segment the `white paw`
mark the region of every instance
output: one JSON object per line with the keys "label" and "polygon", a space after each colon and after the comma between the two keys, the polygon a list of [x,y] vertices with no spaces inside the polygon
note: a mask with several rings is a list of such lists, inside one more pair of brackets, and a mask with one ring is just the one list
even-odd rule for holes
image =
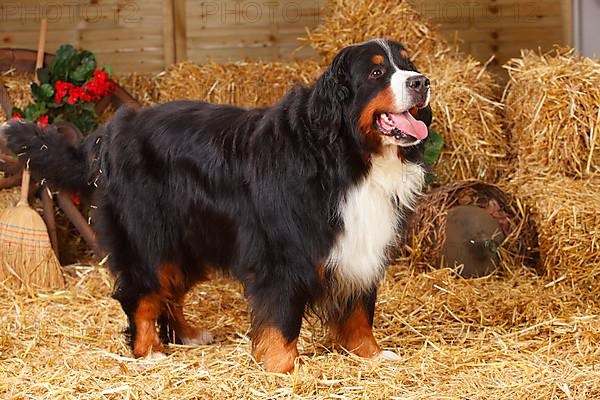
{"label": "white paw", "polygon": [[164,359],[168,357],[164,354],[164,353],[156,351],[152,351],[148,353],[148,355],[144,358],[148,361],[159,361]]}
{"label": "white paw", "polygon": [[402,358],[394,352],[385,350],[371,358],[374,361],[400,361]]}
{"label": "white paw", "polygon": [[201,331],[197,336],[189,338],[181,338],[181,340],[182,344],[187,345],[204,345],[211,344],[213,341],[213,337],[212,333],[208,330],[201,330]]}

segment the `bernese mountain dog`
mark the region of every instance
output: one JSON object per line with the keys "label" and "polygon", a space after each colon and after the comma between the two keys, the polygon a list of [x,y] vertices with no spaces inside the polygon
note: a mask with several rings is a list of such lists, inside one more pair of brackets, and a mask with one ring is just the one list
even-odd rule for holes
{"label": "bernese mountain dog", "polygon": [[314,309],[328,327],[333,341],[343,348],[365,358],[397,358],[392,351],[382,351],[372,332],[377,286],[383,274],[387,255],[407,214],[414,206],[424,181],[423,145],[431,120],[429,80],[417,71],[401,43],[377,39],[342,49],[312,87],[293,87],[277,104],[268,108],[247,109],[198,101],[176,101],[139,110],[122,109],[98,131],[72,145],[52,127],[44,128],[22,121],[10,121],[2,130],[9,147],[36,176],[63,190],[93,193],[97,207],[94,217],[101,248],[109,255],[108,262],[116,279],[114,295],[127,315],[134,356],[163,355],[169,328],[182,344],[207,344],[213,340],[210,331],[190,325],[184,317],[183,304],[186,293],[213,270],[226,270],[242,282],[251,307],[251,332],[253,355],[269,371],[282,372],[291,371],[298,356],[297,341],[305,312]]}

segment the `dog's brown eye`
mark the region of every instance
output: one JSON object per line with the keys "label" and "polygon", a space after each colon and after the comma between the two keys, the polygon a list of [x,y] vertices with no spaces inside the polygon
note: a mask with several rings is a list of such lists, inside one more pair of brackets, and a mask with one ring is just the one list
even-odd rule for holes
{"label": "dog's brown eye", "polygon": [[385,69],[380,67],[377,67],[372,70],[369,76],[370,79],[377,79],[384,75],[385,71]]}

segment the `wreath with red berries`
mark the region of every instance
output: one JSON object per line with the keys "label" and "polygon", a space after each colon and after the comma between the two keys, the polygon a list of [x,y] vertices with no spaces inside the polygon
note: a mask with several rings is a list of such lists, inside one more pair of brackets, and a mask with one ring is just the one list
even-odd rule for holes
{"label": "wreath with red berries", "polygon": [[96,105],[103,97],[111,95],[115,91],[116,85],[110,78],[112,72],[110,66],[106,65],[101,69],[98,68],[96,57],[93,53],[85,50],[79,51],[71,45],[62,45],[56,52],[56,56],[48,67],[42,68],[36,71],[39,83],[31,83],[31,89],[34,103],[28,105],[22,110],[14,107],[12,114],[12,118],[23,118],[32,122],[37,122],[40,126],[44,127],[51,123],[66,121],[76,126],[81,132],[86,133],[92,132],[98,127],[99,121],[96,111]]}

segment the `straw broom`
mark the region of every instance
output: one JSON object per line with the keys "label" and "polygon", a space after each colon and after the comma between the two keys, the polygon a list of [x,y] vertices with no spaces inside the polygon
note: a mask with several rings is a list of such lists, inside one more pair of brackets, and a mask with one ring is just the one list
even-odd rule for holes
{"label": "straw broom", "polygon": [[32,287],[54,289],[64,289],[64,279],[60,265],[51,246],[45,223],[39,214],[28,205],[28,197],[30,177],[29,169],[23,172],[20,200],[15,207],[5,209],[0,216],[0,281],[9,278],[15,278],[25,286]]}
{"label": "straw broom", "polygon": [[[52,248],[45,223],[41,217],[36,211],[29,207],[28,198],[30,173],[27,167],[23,173],[20,199],[16,206],[5,210],[0,217],[0,281],[10,277],[18,279],[23,286],[53,289],[62,289],[64,285],[64,277],[59,263]],[[44,47],[47,25],[46,21],[42,19],[36,70],[41,67],[43,63]]]}

